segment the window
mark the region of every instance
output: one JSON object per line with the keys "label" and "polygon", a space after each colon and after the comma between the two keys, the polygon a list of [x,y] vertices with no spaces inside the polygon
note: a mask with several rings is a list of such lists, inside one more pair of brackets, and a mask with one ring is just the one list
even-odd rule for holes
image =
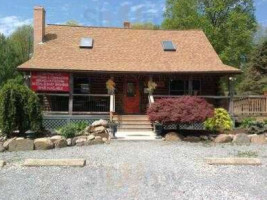
{"label": "window", "polygon": [[81,38],[80,43],[80,48],[93,48],[93,39],[91,38]]}
{"label": "window", "polygon": [[193,95],[199,95],[201,90],[201,81],[199,80],[193,80],[192,83],[192,87]]}
{"label": "window", "polygon": [[187,80],[172,80],[170,83],[170,95],[185,95],[189,93],[188,91],[189,81]]}
{"label": "window", "polygon": [[136,92],[136,88],[135,83],[131,82],[128,82],[127,85],[127,97],[134,97]]}
{"label": "window", "polygon": [[90,94],[90,79],[86,77],[74,77],[74,94]]}
{"label": "window", "polygon": [[176,48],[172,41],[163,41],[162,43],[164,51],[176,51]]}

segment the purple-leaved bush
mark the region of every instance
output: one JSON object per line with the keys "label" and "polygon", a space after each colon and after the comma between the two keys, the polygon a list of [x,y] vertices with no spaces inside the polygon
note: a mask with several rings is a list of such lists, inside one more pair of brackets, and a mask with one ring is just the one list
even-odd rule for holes
{"label": "purple-leaved bush", "polygon": [[184,97],[172,98],[166,98],[157,100],[147,109],[147,113],[149,118],[152,122],[158,122],[164,124],[183,123],[187,124],[204,122],[208,118],[214,116],[214,109],[213,105],[209,104],[206,100],[198,97],[192,96],[182,96]]}

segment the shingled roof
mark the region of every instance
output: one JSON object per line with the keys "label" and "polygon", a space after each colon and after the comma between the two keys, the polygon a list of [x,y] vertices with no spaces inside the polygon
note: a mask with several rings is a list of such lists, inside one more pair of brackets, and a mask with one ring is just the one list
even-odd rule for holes
{"label": "shingled roof", "polygon": [[[240,70],[223,64],[205,35],[201,30],[186,30],[179,31],[157,30],[141,30],[118,28],[86,27],[80,26],[47,25],[44,44],[36,44],[34,55],[30,60],[18,67],[20,70],[65,71],[70,71],[115,72],[159,72],[163,73],[167,72],[178,73],[240,73]],[[84,37],[91,37],[94,41],[94,45],[92,49],[79,48],[80,40]],[[167,52],[163,50],[162,43],[165,40],[171,40],[177,46],[177,51],[171,51]]]}

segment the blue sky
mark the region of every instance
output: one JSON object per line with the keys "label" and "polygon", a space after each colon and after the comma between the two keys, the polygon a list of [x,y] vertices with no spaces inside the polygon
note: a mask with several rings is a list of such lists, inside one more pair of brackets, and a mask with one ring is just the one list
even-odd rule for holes
{"label": "blue sky", "polygon": [[[123,21],[140,22],[152,22],[159,25],[162,22],[165,5],[165,0],[0,0],[0,32],[9,35],[15,28],[24,24],[32,24],[33,7],[36,5],[41,5],[46,8],[47,14],[46,22],[54,24],[56,23],[61,24],[71,19],[75,20],[84,25],[103,26],[115,26],[119,27],[122,26]],[[255,0],[256,12],[256,16],[258,21],[265,26],[267,26],[267,0]]]}

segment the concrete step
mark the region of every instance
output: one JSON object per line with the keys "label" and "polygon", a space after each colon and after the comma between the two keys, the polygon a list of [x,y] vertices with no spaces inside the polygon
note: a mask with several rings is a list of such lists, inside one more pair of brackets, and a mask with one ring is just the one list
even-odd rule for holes
{"label": "concrete step", "polygon": [[114,121],[117,123],[121,125],[127,124],[128,125],[137,125],[135,124],[142,125],[151,125],[151,122],[150,121],[138,120],[124,120],[122,121]]}
{"label": "concrete step", "polygon": [[147,115],[116,115],[112,118],[115,120],[120,120],[118,121],[125,120],[148,120],[149,122],[149,119]]}
{"label": "concrete step", "polygon": [[117,136],[116,140],[134,140],[132,141],[137,140],[156,140],[157,138],[154,132],[150,131],[139,131],[141,132],[133,131],[133,132],[126,130],[128,131],[118,131],[116,134],[116,138]]}
{"label": "concrete step", "polygon": [[147,129],[152,129],[152,128],[151,124],[126,124],[122,123],[124,124],[119,124],[118,128],[122,128],[135,129],[142,129],[145,128],[143,129],[149,128]]}

